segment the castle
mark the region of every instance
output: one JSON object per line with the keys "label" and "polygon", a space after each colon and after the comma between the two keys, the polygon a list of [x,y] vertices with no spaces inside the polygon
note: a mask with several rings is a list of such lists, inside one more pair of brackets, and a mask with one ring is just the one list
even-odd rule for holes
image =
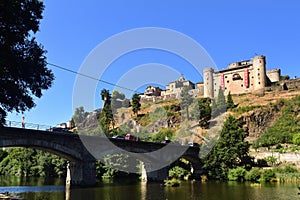
{"label": "castle", "polygon": [[265,87],[269,86],[273,83],[280,81],[281,75],[281,69],[270,70],[266,70],[266,57],[261,55],[262,56],[256,56],[251,60],[247,60],[233,63],[229,65],[226,69],[217,71],[211,68],[204,69],[203,74],[203,78],[204,82],[200,82],[195,84],[181,76],[178,80],[170,83],[166,86],[166,90],[162,90],[158,87],[148,86],[145,92],[142,96],[141,94],[142,99],[155,99],[153,98],[161,99],[172,98],[177,97],[181,90],[184,86],[188,86],[190,90],[190,94],[200,97],[207,97],[212,98],[217,97],[219,92],[219,87],[223,90],[225,95],[228,95],[229,91],[231,94],[258,93],[264,91]]}
{"label": "castle", "polygon": [[235,94],[252,93],[264,91],[265,87],[271,85],[272,83],[280,81],[281,73],[280,69],[266,71],[266,60],[265,56],[257,56],[250,60],[232,63],[225,70],[215,71],[211,68],[204,69],[203,75],[204,83],[204,97],[211,97],[209,98],[217,97],[219,89],[220,88],[223,90],[225,95],[228,95],[228,93]]}

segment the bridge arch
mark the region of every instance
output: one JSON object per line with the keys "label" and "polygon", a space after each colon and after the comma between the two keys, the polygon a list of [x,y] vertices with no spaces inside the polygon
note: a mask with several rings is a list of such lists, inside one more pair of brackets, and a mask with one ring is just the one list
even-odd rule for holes
{"label": "bridge arch", "polygon": [[68,160],[67,169],[66,186],[91,186],[95,185],[96,181],[95,159],[85,148],[82,144],[79,136],[75,134],[51,132],[16,128],[0,127],[0,147],[20,147],[33,148],[41,150],[52,153]]}

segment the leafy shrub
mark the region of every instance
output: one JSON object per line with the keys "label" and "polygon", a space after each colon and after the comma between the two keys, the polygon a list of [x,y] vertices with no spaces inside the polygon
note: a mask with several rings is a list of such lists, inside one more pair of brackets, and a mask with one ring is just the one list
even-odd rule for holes
{"label": "leafy shrub", "polygon": [[164,140],[165,140],[166,136],[170,141],[173,137],[174,131],[172,129],[164,128],[162,129],[157,133],[152,136],[151,139],[152,142],[160,142]]}
{"label": "leafy shrub", "polygon": [[263,171],[262,177],[261,181],[268,182],[269,182],[273,179],[276,178],[275,172],[271,169],[267,169]]}
{"label": "leafy shrub", "polygon": [[247,181],[256,182],[258,182],[261,176],[261,172],[259,168],[252,168],[251,170],[246,173],[245,178]]}
{"label": "leafy shrub", "polygon": [[228,173],[228,180],[233,181],[243,181],[246,173],[246,170],[245,169],[241,167],[238,167],[234,169],[230,169]]}
{"label": "leafy shrub", "polygon": [[173,167],[173,168],[169,170],[169,177],[172,178],[178,179],[182,179],[186,176],[190,176],[192,174],[189,171],[181,167],[177,166]]}
{"label": "leafy shrub", "polygon": [[300,145],[300,133],[296,133],[298,134],[293,135],[293,144],[298,145]]}

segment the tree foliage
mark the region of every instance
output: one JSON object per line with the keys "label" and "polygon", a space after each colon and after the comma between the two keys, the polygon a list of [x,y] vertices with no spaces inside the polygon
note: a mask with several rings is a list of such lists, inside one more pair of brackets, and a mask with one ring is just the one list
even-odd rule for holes
{"label": "tree foliage", "polygon": [[248,167],[251,163],[251,159],[248,154],[249,146],[248,142],[244,141],[246,134],[243,129],[241,122],[230,115],[226,120],[224,124],[223,128],[220,134],[220,137],[216,144],[214,148],[207,157],[203,160],[205,164],[204,165],[205,170],[208,172],[209,177],[216,179],[227,179],[228,171],[229,169],[233,169],[239,166],[244,167],[242,166]]}
{"label": "tree foliage", "polygon": [[54,76],[50,70],[46,68],[46,62],[45,51],[41,45],[36,42],[34,35],[39,29],[39,22],[42,18],[42,13],[44,6],[42,1],[32,0],[22,0],[18,1],[10,0],[0,2],[0,53],[0,78],[1,82],[0,87],[0,124],[4,123],[7,112],[23,112],[35,106],[34,97],[40,98],[42,95],[42,90],[47,89],[51,86],[54,79]]}
{"label": "tree foliage", "polygon": [[227,98],[226,105],[227,109],[231,109],[235,108],[235,105],[230,91],[228,95],[227,94]]}
{"label": "tree foliage", "polygon": [[222,113],[226,111],[226,99],[223,91],[221,87],[219,88],[218,97],[216,103],[217,104],[218,112]]}
{"label": "tree foliage", "polygon": [[212,109],[210,105],[211,104],[211,100],[208,98],[202,98],[198,100],[199,112],[199,125],[203,128],[207,128],[209,125],[209,120],[211,119],[212,113]]}
{"label": "tree foliage", "polygon": [[72,118],[74,121],[76,125],[77,125],[84,121],[85,118],[87,117],[88,113],[87,111],[86,113],[83,106],[81,106],[75,109],[75,112]]}
{"label": "tree foliage", "polygon": [[193,99],[191,95],[189,93],[189,88],[188,86],[184,86],[181,91],[180,96],[180,105],[182,109],[186,111],[186,119],[189,120],[189,107],[193,101]]}
{"label": "tree foliage", "polygon": [[103,89],[101,92],[101,97],[104,102],[103,105],[103,107],[100,114],[99,121],[100,126],[104,134],[108,136],[111,136],[111,130],[114,129],[114,119],[112,110],[111,105],[111,96],[109,92],[109,90]]}
{"label": "tree foliage", "polygon": [[0,174],[3,175],[25,176],[46,177],[62,177],[66,176],[66,160],[65,160],[47,152],[45,152],[38,150],[26,148],[11,148],[6,151],[2,151],[7,155],[0,160]]}
{"label": "tree foliage", "polygon": [[135,93],[134,95],[133,93],[132,100],[132,110],[135,115],[137,115],[139,110],[140,110],[141,105],[140,102],[140,97],[139,95]]}
{"label": "tree foliage", "polygon": [[117,109],[124,107],[129,107],[130,102],[129,99],[126,99],[125,94],[118,92],[120,91],[114,90],[113,89],[112,95],[111,102],[113,113],[115,113]]}

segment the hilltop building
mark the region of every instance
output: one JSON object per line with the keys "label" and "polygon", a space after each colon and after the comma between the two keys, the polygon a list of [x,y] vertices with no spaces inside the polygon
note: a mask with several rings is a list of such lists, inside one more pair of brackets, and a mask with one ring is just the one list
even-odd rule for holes
{"label": "hilltop building", "polygon": [[281,71],[278,69],[267,71],[266,68],[266,60],[265,56],[257,56],[250,60],[232,63],[225,70],[215,71],[211,68],[204,69],[203,76],[204,74],[204,97],[208,97],[212,98],[217,97],[220,86],[226,96],[230,91],[232,95],[233,94],[240,94],[254,92],[259,92],[264,90],[267,85],[268,87],[271,83],[280,81]]}
{"label": "hilltop building", "polygon": [[158,87],[154,86],[147,86],[147,88],[145,90],[144,94],[142,94],[140,95],[141,99],[145,99],[148,100],[158,97],[162,96],[161,95],[162,89]]}
{"label": "hilltop building", "polygon": [[211,68],[206,68],[203,72],[203,76],[204,82],[200,82],[195,84],[190,81],[185,79],[183,75],[180,76],[179,79],[169,83],[166,87],[166,90],[163,90],[158,87],[150,86],[147,87],[144,93],[140,95],[143,100],[163,100],[171,98],[178,98],[181,91],[184,86],[187,86],[189,89],[189,93],[195,97],[205,97],[214,98],[218,96],[219,88],[223,90],[225,95],[228,95],[229,91],[231,94],[258,93],[263,92],[268,85],[269,87],[272,83],[280,81],[281,77],[281,69],[266,70],[266,57],[262,55],[261,56],[257,56],[250,60],[241,61],[230,64],[226,69],[217,71]]}
{"label": "hilltop building", "polygon": [[166,86],[166,90],[165,90],[161,92],[161,96],[170,96],[180,94],[181,91],[184,86],[186,86],[191,90],[195,89],[195,84],[190,81],[185,79],[183,75],[181,75],[179,79],[170,83]]}

